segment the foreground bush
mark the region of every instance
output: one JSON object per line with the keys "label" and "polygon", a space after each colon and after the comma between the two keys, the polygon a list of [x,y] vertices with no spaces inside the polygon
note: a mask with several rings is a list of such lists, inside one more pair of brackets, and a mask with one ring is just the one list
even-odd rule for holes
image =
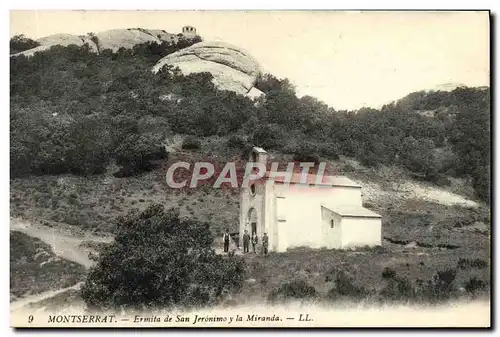
{"label": "foreground bush", "polygon": [[273,302],[284,301],[292,299],[312,299],[317,296],[317,292],[315,288],[306,282],[302,280],[293,280],[293,281],[282,284],[279,288],[270,292],[268,296],[268,301]]}
{"label": "foreground bush", "polygon": [[[448,300],[458,295],[455,283],[456,273],[456,269],[448,269],[437,271],[433,278],[425,282],[419,279],[414,285],[408,278],[400,276],[391,268],[385,268],[382,273],[382,277],[387,283],[385,287],[379,292],[379,298],[381,301],[412,302],[436,303]],[[469,286],[475,290],[476,284]],[[480,283],[477,287],[482,287]]]}
{"label": "foreground bush", "polygon": [[470,294],[474,297],[478,295],[478,294],[482,292],[486,292],[488,289],[488,283],[478,278],[475,276],[469,279],[465,284],[465,285],[464,289]]}
{"label": "foreground bush", "polygon": [[240,259],[223,257],[215,254],[212,248],[213,239],[207,224],[202,224],[188,220],[180,220],[178,210],[165,211],[162,205],[153,205],[140,214],[133,214],[119,220],[118,232],[114,244],[104,249],[96,266],[92,268],[82,289],[82,297],[90,309],[118,309],[122,308],[141,309],[167,308],[175,306],[194,307],[215,304],[222,300],[227,293],[240,290],[243,280],[244,262]]}
{"label": "foreground bush", "polygon": [[480,259],[472,259],[460,258],[457,264],[457,268],[464,270],[473,268],[482,269],[488,267],[488,262],[484,260]]}
{"label": "foreground bush", "polygon": [[346,272],[342,271],[334,271],[329,273],[333,274],[333,276],[329,275],[326,277],[326,281],[334,280],[334,287],[329,290],[327,294],[327,298],[331,300],[345,299],[354,300],[360,300],[369,296],[369,292],[365,288],[361,286],[357,286],[351,276],[349,276]]}

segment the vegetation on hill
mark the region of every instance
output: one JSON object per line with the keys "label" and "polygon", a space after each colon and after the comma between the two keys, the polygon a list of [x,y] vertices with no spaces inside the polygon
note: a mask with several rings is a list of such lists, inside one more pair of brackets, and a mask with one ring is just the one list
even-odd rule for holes
{"label": "vegetation on hill", "polygon": [[14,35],[10,40],[10,54],[14,54],[17,53],[37,47],[41,44],[38,42],[26,37],[22,34],[18,35]]}
{"label": "vegetation on hill", "polygon": [[[489,90],[459,87],[451,92],[418,92],[378,109],[365,108],[355,111],[337,111],[309,95],[299,99],[290,81],[267,74],[261,77],[256,86],[267,95],[256,104],[249,99],[231,92],[217,90],[211,82],[211,75],[206,73],[183,76],[177,70],[166,67],[156,76],[149,69],[162,57],[198,41],[182,40],[177,43],[150,43],[139,45],[130,50],[122,49],[115,53],[105,50],[98,54],[92,53],[87,46],[55,46],[30,58],[22,56],[11,58],[11,175],[72,173],[85,175],[101,173],[112,160],[123,167],[117,176],[133,175],[154,168],[153,161],[168,156],[161,144],[167,133],[182,133],[197,136],[237,136],[253,144],[295,155],[298,161],[302,158],[317,161],[321,158],[335,159],[340,154],[357,158],[365,165],[393,164],[406,168],[419,178],[446,185],[446,176],[470,177],[479,197],[487,201],[489,197],[490,157],[490,105]],[[433,110],[434,118],[422,115],[421,110]]]}

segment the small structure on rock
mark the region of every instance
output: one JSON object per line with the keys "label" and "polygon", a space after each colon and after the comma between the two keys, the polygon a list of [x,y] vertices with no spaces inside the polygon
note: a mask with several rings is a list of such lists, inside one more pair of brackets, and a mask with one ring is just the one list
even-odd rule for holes
{"label": "small structure on rock", "polygon": [[192,37],[197,36],[197,32],[195,27],[189,26],[185,26],[183,27],[182,28],[182,34],[187,37]]}

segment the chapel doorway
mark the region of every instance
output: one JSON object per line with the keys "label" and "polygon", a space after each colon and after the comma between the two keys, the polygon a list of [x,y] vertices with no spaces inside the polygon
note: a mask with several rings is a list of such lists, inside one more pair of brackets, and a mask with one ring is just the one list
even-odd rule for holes
{"label": "chapel doorway", "polygon": [[252,222],[251,225],[251,234],[253,235],[257,234],[257,228],[256,224],[257,226],[256,222]]}
{"label": "chapel doorway", "polygon": [[253,235],[258,235],[257,230],[257,213],[254,207],[249,210],[248,217],[248,222],[250,225],[250,234]]}

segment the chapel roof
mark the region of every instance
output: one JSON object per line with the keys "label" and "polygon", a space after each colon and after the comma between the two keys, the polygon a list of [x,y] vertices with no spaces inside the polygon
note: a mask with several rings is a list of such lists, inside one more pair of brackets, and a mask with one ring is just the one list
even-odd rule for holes
{"label": "chapel roof", "polygon": [[[303,184],[314,185],[327,186],[350,187],[354,187],[361,188],[361,186],[352,180],[344,176],[332,176],[324,175],[323,177],[319,177],[319,182],[317,174],[307,174],[307,178],[305,182],[301,182],[302,176],[302,172],[293,172],[290,182],[292,184]],[[265,178],[274,180],[274,182],[279,183],[286,183],[286,179],[283,175],[272,177],[270,176],[271,172],[266,172]]]}
{"label": "chapel roof", "polygon": [[368,209],[361,206],[351,205],[342,205],[322,204],[322,207],[327,209],[343,217],[364,217],[377,218],[381,218],[382,216]]}
{"label": "chapel roof", "polygon": [[255,147],[257,146],[253,147],[253,151],[254,151],[261,153],[267,153],[263,148],[259,147]]}

